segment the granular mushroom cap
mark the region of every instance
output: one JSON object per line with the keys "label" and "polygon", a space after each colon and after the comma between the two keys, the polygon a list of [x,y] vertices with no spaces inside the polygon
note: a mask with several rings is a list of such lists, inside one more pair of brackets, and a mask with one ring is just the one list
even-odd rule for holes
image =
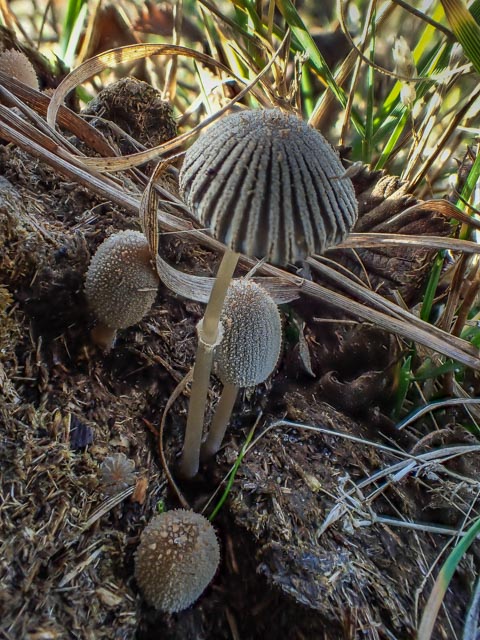
{"label": "granular mushroom cap", "polygon": [[148,242],[144,235],[138,231],[129,230],[115,233],[102,243],[93,257],[88,268],[85,285],[85,290],[89,305],[96,317],[100,322],[113,329],[125,328],[139,322],[151,307],[155,300],[159,282],[158,277],[152,266]]}
{"label": "granular mushroom cap", "polygon": [[251,256],[264,257],[271,262],[281,264],[298,261],[313,253],[320,253],[344,240],[357,220],[357,203],[352,183],[345,171],[336,152],[319,132],[297,117],[275,109],[238,112],[216,121],[187,151],[180,175],[180,190],[185,201],[195,214],[202,225],[210,229],[215,237],[233,250]]}
{"label": "granular mushroom cap", "polygon": [[214,530],[209,521],[200,514],[181,509],[162,513],[154,518],[144,530],[135,557],[135,578],[147,602],[159,610],[171,613],[183,610],[191,605],[201,594],[211,581],[217,569],[220,558],[219,544]]}
{"label": "granular mushroom cap", "polygon": [[39,91],[39,84],[38,77],[34,68],[27,56],[23,52],[13,49],[8,49],[0,53],[0,70],[12,77],[18,80],[24,84],[33,88]]}
{"label": "granular mushroom cap", "polygon": [[264,381],[272,372],[278,360],[282,342],[282,328],[280,315],[277,306],[265,289],[250,279],[233,280],[229,287],[220,319],[223,329],[223,337],[216,351],[217,374],[223,383],[228,383],[238,387],[254,386]]}

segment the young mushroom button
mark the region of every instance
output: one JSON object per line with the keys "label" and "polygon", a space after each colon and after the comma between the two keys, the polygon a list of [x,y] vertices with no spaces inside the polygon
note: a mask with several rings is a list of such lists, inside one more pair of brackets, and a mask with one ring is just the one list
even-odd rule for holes
{"label": "young mushroom button", "polygon": [[152,265],[149,247],[146,237],[138,231],[128,230],[113,234],[102,243],[92,258],[86,275],[85,292],[90,307],[98,322],[92,333],[92,339],[99,345],[109,350],[114,341],[117,329],[125,328],[138,323],[149,310],[155,301],[159,283],[158,277]]}
{"label": "young mushroom button", "polygon": [[142,533],[141,540],[135,556],[135,578],[147,602],[152,606],[160,610],[171,613],[186,609],[198,598],[211,581],[218,567],[220,556],[219,544],[213,527],[208,520],[201,515],[190,511],[180,509],[162,513],[154,518]]}
{"label": "young mushroom button", "polygon": [[216,453],[220,447],[226,430],[239,388],[255,386],[266,380],[274,369],[279,357],[282,341],[282,328],[280,315],[273,299],[261,286],[250,280],[240,279],[232,281],[229,287],[222,312],[221,319],[223,330],[222,340],[215,353],[215,359],[217,366],[217,374],[224,386],[207,438],[201,450],[202,459],[207,459]]}
{"label": "young mushroom button", "polygon": [[295,116],[275,109],[238,112],[217,121],[188,149],[180,175],[180,188],[183,198],[203,227],[210,229],[213,235],[227,246],[199,333],[199,341],[182,462],[182,472],[189,477],[196,474],[209,376],[212,360],[210,352],[217,340],[218,322],[226,292],[240,253],[282,265],[299,261],[314,253],[321,253],[345,239],[357,219],[357,204],[353,187],[335,151],[320,133]]}

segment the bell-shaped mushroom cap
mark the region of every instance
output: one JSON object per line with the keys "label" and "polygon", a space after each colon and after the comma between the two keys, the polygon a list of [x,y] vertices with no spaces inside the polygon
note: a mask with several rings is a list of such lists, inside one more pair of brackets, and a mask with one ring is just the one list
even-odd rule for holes
{"label": "bell-shaped mushroom cap", "polygon": [[232,281],[227,292],[221,317],[223,336],[215,355],[217,366],[217,373],[221,381],[239,387],[253,386],[261,383],[271,374],[278,360],[282,342],[282,330],[281,319],[276,305],[272,298],[261,286],[250,280],[241,279]]}
{"label": "bell-shaped mushroom cap", "polygon": [[217,569],[220,558],[219,546],[215,532],[209,521],[201,515],[187,510],[180,509],[163,513],[152,520],[142,533],[141,540],[135,556],[135,578],[147,602],[158,609],[171,613],[187,608],[199,597],[212,579]]}
{"label": "bell-shaped mushroom cap", "polygon": [[313,253],[321,253],[345,239],[357,219],[357,203],[352,183],[347,176],[336,152],[320,133],[295,116],[286,114],[278,110],[256,110],[237,113],[216,121],[187,151],[180,175],[180,190],[185,201],[203,226],[209,228],[215,237],[235,251],[281,264],[298,261]]}
{"label": "bell-shaped mushroom cap", "polygon": [[151,258],[147,240],[143,234],[137,231],[128,230],[113,234],[100,245],[90,263],[86,276],[85,291],[90,307],[98,320],[105,325],[113,329],[125,328],[139,322],[152,306],[158,289],[159,279],[151,263]]}

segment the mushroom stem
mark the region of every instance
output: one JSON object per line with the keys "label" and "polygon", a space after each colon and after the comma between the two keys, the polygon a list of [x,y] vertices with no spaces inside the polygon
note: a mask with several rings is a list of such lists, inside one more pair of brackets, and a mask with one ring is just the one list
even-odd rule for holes
{"label": "mushroom stem", "polygon": [[217,453],[222,443],[233,409],[238,393],[239,387],[229,383],[225,383],[220,399],[215,412],[207,438],[202,447],[201,452],[201,456],[202,460],[207,460]]}
{"label": "mushroom stem", "polygon": [[239,254],[229,249],[226,249],[218,270],[209,301],[205,310],[202,326],[199,332],[205,343],[212,345],[216,344],[218,333],[218,325],[226,294],[239,259]]}
{"label": "mushroom stem", "polygon": [[239,259],[239,254],[227,248],[220,264],[202,322],[198,325],[198,342],[187,421],[183,451],[179,469],[181,475],[186,478],[192,478],[198,473],[200,450],[211,368],[213,360],[213,353],[218,337],[218,325],[227,290]]}
{"label": "mushroom stem", "polygon": [[115,344],[116,336],[116,330],[99,321],[96,326],[91,330],[91,336],[92,342],[98,346],[106,352],[109,352]]}

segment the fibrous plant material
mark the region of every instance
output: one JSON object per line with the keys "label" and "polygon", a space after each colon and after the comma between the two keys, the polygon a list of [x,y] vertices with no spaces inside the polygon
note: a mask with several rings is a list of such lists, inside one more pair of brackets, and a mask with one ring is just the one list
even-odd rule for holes
{"label": "fibrous plant material", "polygon": [[95,116],[91,121],[93,125],[118,141],[123,154],[131,153],[137,150],[130,141],[119,135],[117,129],[113,130],[109,125],[108,120],[113,122],[137,142],[149,148],[160,144],[175,137],[178,132],[171,105],[162,99],[159,91],[147,83],[132,77],[126,77],[105,87],[88,105],[83,111],[82,115]]}
{"label": "fibrous plant material", "polygon": [[238,260],[239,252],[283,265],[300,260],[313,253],[320,253],[344,240],[357,219],[357,204],[353,187],[336,153],[321,134],[293,115],[277,110],[259,110],[236,113],[218,121],[194,143],[187,152],[180,175],[180,193],[203,227],[209,228],[215,237],[227,246],[203,320],[199,328],[199,339],[181,468],[182,475],[193,477],[198,471],[198,459],[213,351],[218,339],[218,324],[226,292]]}
{"label": "fibrous plant material", "polygon": [[216,351],[215,358],[217,365],[217,373],[224,386],[220,400],[216,410],[208,436],[202,448],[202,458],[207,459],[216,453],[221,445],[239,389],[254,386],[266,380],[275,367],[279,357],[282,340],[282,327],[280,315],[274,301],[263,288],[250,280],[241,279],[233,281],[228,290],[221,316],[222,331],[222,340]]}
{"label": "fibrous plant material", "polygon": [[85,283],[85,291],[90,307],[98,322],[92,334],[93,341],[106,348],[110,348],[114,342],[116,330],[138,323],[154,304],[159,282],[158,276],[152,265],[148,241],[142,233],[131,230],[115,233],[102,243],[90,262]]}
{"label": "fibrous plant material", "polygon": [[27,57],[23,52],[13,49],[9,49],[0,53],[0,70],[28,86],[37,90],[39,90],[39,83],[37,75],[33,66]]}
{"label": "fibrous plant material", "polygon": [[163,513],[153,519],[143,532],[135,558],[135,578],[147,602],[159,610],[171,613],[185,609],[195,602],[210,582],[215,574],[220,560],[219,546],[215,532],[209,521],[201,515],[187,510],[180,509]]}

